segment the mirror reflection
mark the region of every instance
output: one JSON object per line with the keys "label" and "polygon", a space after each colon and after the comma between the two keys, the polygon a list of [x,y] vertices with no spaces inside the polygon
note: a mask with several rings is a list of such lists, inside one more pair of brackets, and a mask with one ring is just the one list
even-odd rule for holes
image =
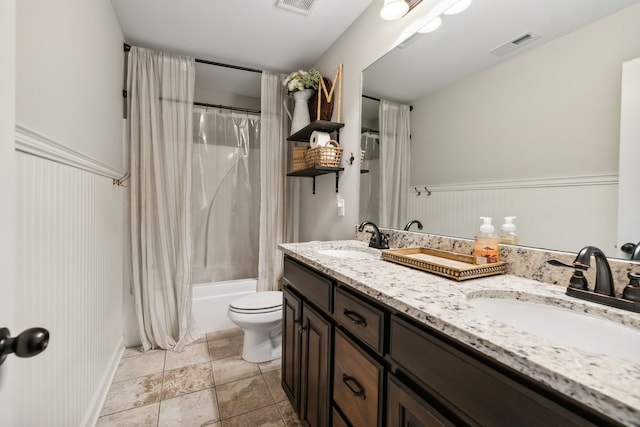
{"label": "mirror reflection", "polygon": [[[621,92],[625,86],[622,65],[640,57],[640,0],[509,0],[474,1],[466,12],[453,16],[443,16],[441,27],[436,32],[414,35],[363,71],[362,129],[361,144],[365,154],[361,177],[360,220],[372,220],[381,226],[402,229],[412,219],[423,223],[422,232],[472,238],[480,225],[480,217],[492,217],[498,233],[505,217],[514,217],[519,244],[574,252],[587,245],[599,246],[608,256],[629,257],[618,249],[625,243],[639,243],[640,229],[625,224],[637,224],[637,211],[623,207],[640,199],[640,174],[619,169],[619,154],[626,143],[640,159],[639,135],[621,139]],[[631,184],[633,197],[617,197],[623,182]],[[407,111],[408,122],[406,126],[401,111]]]}

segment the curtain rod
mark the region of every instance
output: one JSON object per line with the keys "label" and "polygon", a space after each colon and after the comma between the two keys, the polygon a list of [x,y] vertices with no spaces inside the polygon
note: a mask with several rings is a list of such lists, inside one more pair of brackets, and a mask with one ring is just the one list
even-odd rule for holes
{"label": "curtain rod", "polygon": [[[217,66],[234,69],[251,72],[258,73],[262,74],[262,70],[239,66],[206,60],[195,58],[195,62],[204,64]],[[124,42],[124,51],[129,52],[132,46]]]}
{"label": "curtain rod", "polygon": [[361,127],[361,133],[365,133],[367,132],[377,134],[379,134],[379,130],[374,129],[366,127]]}
{"label": "curtain rod", "polygon": [[208,104],[209,103],[193,102],[194,106],[225,109],[233,111],[237,111],[244,112],[248,113],[261,114],[261,110],[257,110],[253,109],[238,107],[220,105]]}
{"label": "curtain rod", "polygon": [[[378,98],[376,98],[368,95],[362,94],[363,99],[364,98],[373,100],[378,102],[382,101]],[[412,105],[409,105],[410,111],[414,110]]]}

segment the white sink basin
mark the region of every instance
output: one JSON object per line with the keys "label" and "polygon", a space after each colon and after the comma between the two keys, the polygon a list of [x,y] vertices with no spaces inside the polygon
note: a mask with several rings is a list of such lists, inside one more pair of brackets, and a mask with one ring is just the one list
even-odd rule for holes
{"label": "white sink basin", "polygon": [[365,250],[351,249],[328,249],[326,250],[319,250],[317,254],[324,255],[338,258],[357,259],[375,259],[379,258],[379,255]]}
{"label": "white sink basin", "polygon": [[595,353],[604,354],[640,363],[640,330],[635,329],[609,320],[551,305],[507,298],[471,297],[468,301],[474,308],[491,317],[515,328],[550,340],[559,345],[572,347]]}

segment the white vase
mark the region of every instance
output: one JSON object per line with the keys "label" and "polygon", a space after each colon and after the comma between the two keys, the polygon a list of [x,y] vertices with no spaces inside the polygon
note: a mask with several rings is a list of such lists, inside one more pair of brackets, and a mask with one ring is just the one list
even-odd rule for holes
{"label": "white vase", "polygon": [[293,93],[294,103],[294,109],[291,121],[291,129],[290,133],[291,135],[308,125],[311,122],[308,105],[308,101],[314,93],[314,89],[305,89]]}

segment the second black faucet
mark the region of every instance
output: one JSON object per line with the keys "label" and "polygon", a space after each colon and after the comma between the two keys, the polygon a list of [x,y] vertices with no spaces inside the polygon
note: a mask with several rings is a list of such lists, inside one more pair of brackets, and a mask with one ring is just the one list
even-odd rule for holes
{"label": "second black faucet", "polygon": [[360,232],[364,231],[364,227],[368,225],[373,228],[373,232],[369,242],[369,246],[378,249],[387,249],[389,248],[387,236],[381,233],[377,225],[370,221],[364,221],[359,225],[358,229]]}

